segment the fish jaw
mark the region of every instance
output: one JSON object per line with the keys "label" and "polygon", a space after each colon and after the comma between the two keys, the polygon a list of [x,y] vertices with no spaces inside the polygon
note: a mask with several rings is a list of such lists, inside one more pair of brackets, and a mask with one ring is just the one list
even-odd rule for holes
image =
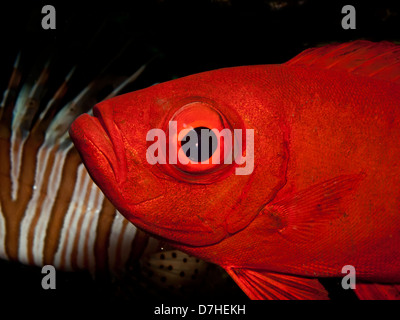
{"label": "fish jaw", "polygon": [[97,184],[102,186],[102,191],[111,198],[119,197],[118,187],[116,175],[117,173],[116,167],[117,159],[111,142],[106,132],[98,119],[87,114],[83,114],[76,119],[72,124],[69,131],[70,136],[81,157],[84,164],[92,178]]}
{"label": "fish jaw", "polygon": [[120,185],[126,181],[127,175],[127,164],[125,148],[123,140],[121,131],[120,130],[114,121],[113,116],[113,110],[110,108],[100,108],[96,105],[93,109],[93,113],[96,121],[101,125],[104,132],[105,132],[111,143],[111,148],[110,152],[113,154],[111,156],[112,160],[111,165],[113,169],[114,175],[117,183]]}

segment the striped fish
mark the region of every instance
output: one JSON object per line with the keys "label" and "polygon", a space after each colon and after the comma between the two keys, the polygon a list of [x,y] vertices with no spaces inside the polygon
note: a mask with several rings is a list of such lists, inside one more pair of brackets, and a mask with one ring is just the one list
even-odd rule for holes
{"label": "striped fish", "polygon": [[105,87],[111,85],[115,88],[109,95],[110,97],[118,93],[124,86],[137,78],[144,71],[144,65],[130,77],[121,81],[111,77],[107,79],[100,77],[94,80],[70,102],[66,104],[56,113],[75,70],[70,71],[53,96],[43,105],[43,98],[48,83],[50,62],[47,62],[39,74],[22,83],[21,56],[17,56],[8,87],[4,94],[0,110],[0,257],[4,259],[17,260],[25,264],[41,266],[45,264],[50,264],[61,270],[87,269],[91,271],[108,269],[117,270],[123,267],[129,259],[138,258],[146,249],[153,250],[158,246],[158,241],[153,239],[149,242],[149,237],[127,221],[111,204],[93,182],[87,172],[69,138],[67,130],[71,122],[90,105],[95,95]]}

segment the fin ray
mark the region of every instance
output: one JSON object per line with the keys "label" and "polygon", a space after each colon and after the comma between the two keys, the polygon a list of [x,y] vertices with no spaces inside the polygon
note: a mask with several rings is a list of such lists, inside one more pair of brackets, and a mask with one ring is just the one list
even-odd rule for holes
{"label": "fin ray", "polygon": [[372,42],[364,40],[359,40],[340,44],[331,44],[323,47],[311,48],[301,53],[284,64],[290,66],[304,66],[322,69],[336,70],[345,71],[353,74],[390,81],[400,84],[400,46],[387,41],[377,42]]}
{"label": "fin ray", "polygon": [[364,173],[351,175],[342,175],[332,179],[318,183],[291,195],[285,197],[266,206],[263,210],[263,214],[265,218],[275,222],[276,230],[280,232],[282,236],[293,241],[304,241],[311,238],[311,234],[320,230],[324,225],[332,220],[346,215],[345,210],[348,198],[351,194],[358,186],[360,182],[364,177]]}
{"label": "fin ray", "polygon": [[317,279],[312,279],[274,273],[257,270],[234,268],[226,268],[228,273],[251,300],[260,300],[264,299],[273,300],[328,300],[328,294],[324,288]]}
{"label": "fin ray", "polygon": [[355,292],[359,299],[366,300],[400,300],[400,285],[385,284],[369,283],[357,283],[355,290]]}

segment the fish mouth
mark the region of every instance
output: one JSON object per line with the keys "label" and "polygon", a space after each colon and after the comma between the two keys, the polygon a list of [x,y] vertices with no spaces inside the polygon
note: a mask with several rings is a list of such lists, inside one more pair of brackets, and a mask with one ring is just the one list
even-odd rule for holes
{"label": "fish mouth", "polygon": [[122,133],[113,118],[113,112],[112,108],[104,108],[100,109],[98,106],[94,106],[93,110],[94,120],[97,120],[103,130],[107,136],[112,152],[112,159],[111,166],[113,170],[115,178],[118,184],[124,183],[127,177],[128,170],[127,169],[127,164],[125,146]]}
{"label": "fish mouth", "polygon": [[[84,114],[78,117],[72,124],[69,131],[72,140],[79,153],[86,168],[93,179],[107,195],[108,188],[113,195],[117,190],[119,185],[126,178],[126,162],[125,153],[121,154],[122,142],[122,138],[119,132],[116,134],[117,129],[112,119],[107,119],[96,107],[93,109],[94,115]],[[116,143],[118,148],[115,148]]]}

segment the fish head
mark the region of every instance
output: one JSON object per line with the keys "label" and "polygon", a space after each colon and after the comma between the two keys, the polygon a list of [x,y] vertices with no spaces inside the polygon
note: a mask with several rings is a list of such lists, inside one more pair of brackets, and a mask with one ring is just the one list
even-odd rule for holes
{"label": "fish head", "polygon": [[[170,81],[101,102],[94,107],[92,116],[85,114],[76,119],[70,129],[70,135],[92,178],[119,211],[132,223],[150,233],[171,241],[190,246],[203,246],[215,244],[246,227],[260,211],[265,203],[273,198],[284,183],[284,171],[287,158],[283,141],[282,129],[274,116],[268,112],[266,102],[253,98],[259,94],[254,86],[254,92],[242,89],[247,85],[240,82],[240,67],[207,72]],[[210,135],[208,148],[204,147],[201,134],[202,130]],[[184,149],[185,143],[194,142],[197,136],[196,144],[191,144],[190,152]],[[232,83],[226,79],[236,79]]]}

